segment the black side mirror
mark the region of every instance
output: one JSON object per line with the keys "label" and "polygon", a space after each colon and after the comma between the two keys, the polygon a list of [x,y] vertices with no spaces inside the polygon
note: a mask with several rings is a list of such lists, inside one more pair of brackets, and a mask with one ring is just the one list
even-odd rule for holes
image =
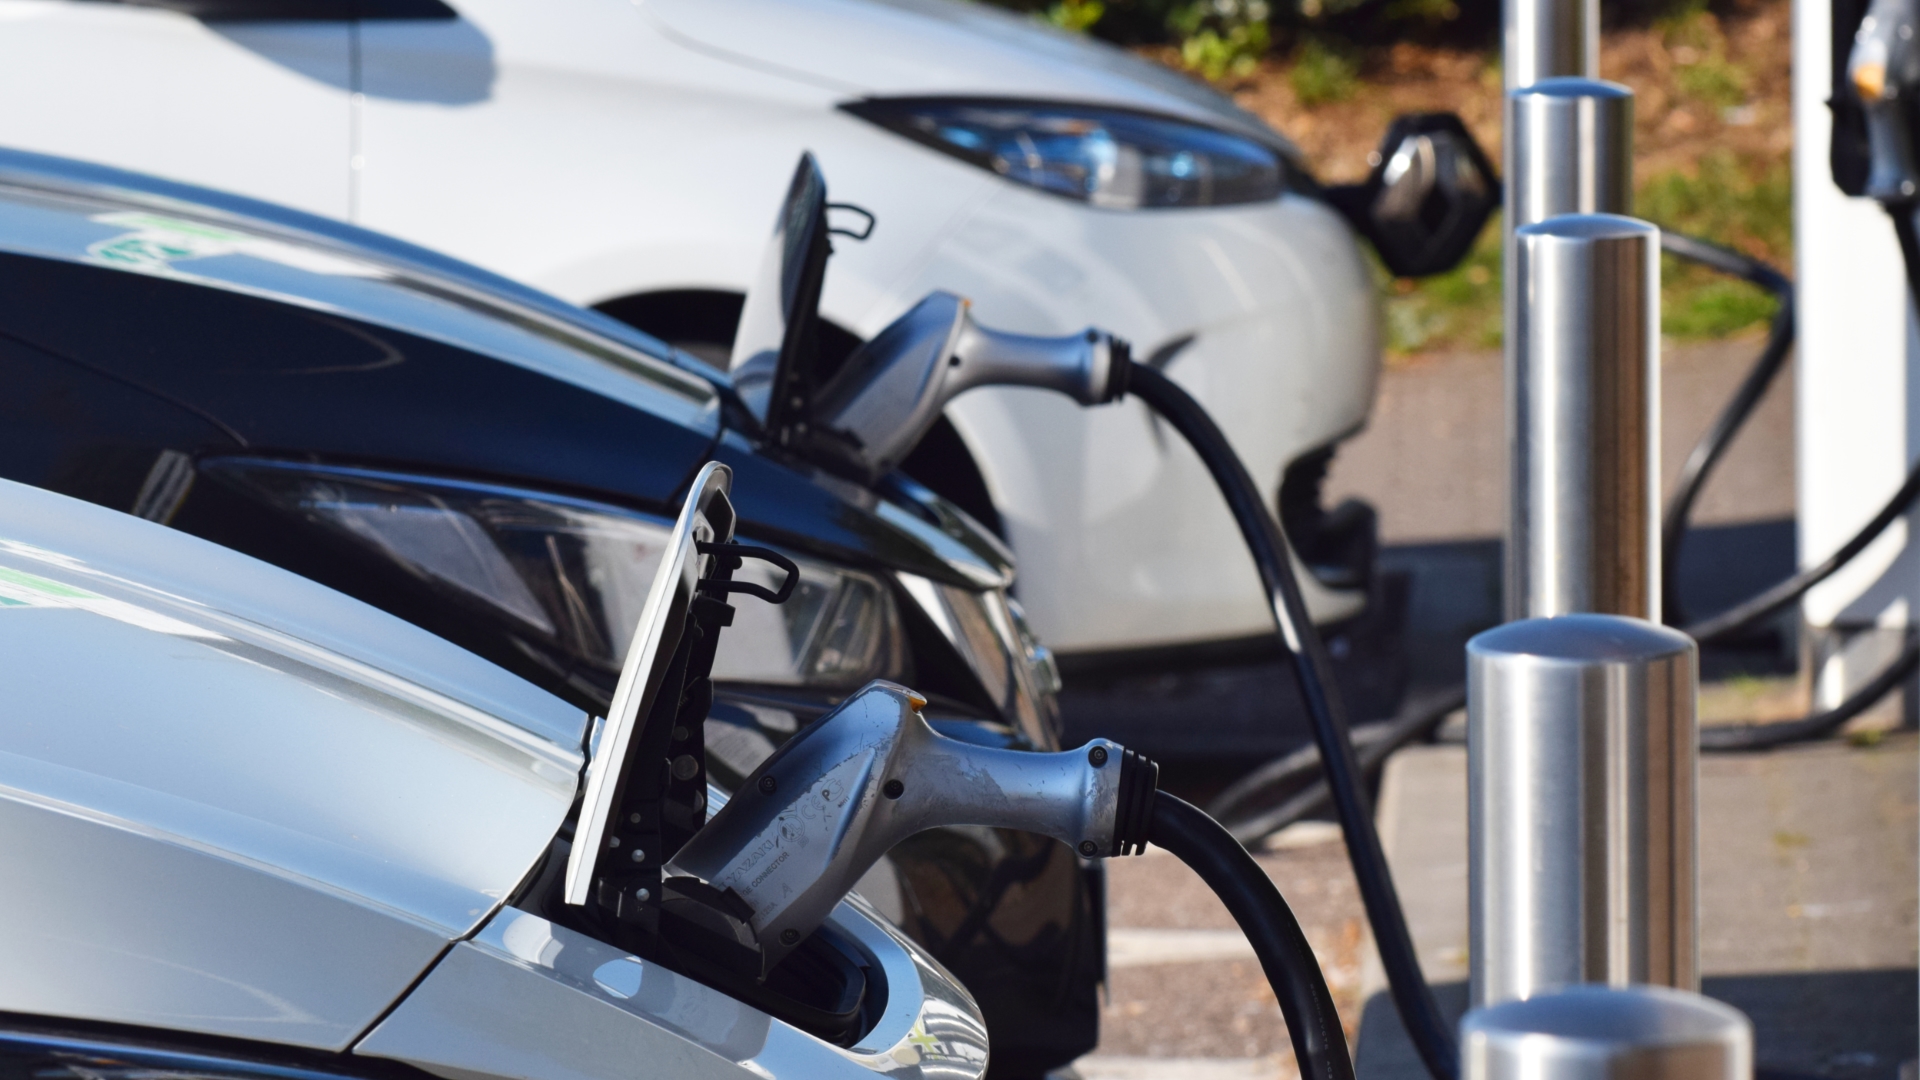
{"label": "black side mirror", "polygon": [[1464,258],[1501,198],[1499,177],[1459,117],[1451,112],[1403,115],[1393,122],[1380,145],[1370,177],[1361,184],[1329,188],[1328,199],[1372,242],[1385,265],[1395,276],[1416,277],[1441,273],[1454,267]]}

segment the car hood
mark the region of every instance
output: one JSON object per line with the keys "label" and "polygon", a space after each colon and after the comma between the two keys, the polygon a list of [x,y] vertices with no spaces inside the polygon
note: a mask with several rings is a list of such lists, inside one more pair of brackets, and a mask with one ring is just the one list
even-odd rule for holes
{"label": "car hood", "polygon": [[1119,105],[1177,115],[1236,131],[1293,150],[1270,126],[1205,85],[1112,46],[980,4],[938,0],[643,0],[643,6],[666,35],[703,53],[854,96],[941,94],[1026,97]]}
{"label": "car hood", "polygon": [[0,660],[8,693],[0,721],[0,862],[19,887],[0,891],[0,1011],[140,1024],[340,1049],[388,1008],[447,945],[483,924],[542,856],[569,809],[581,770],[585,716],[497,667],[393,617],[302,578],[176,531],[38,489],[0,481]]}
{"label": "car hood", "polygon": [[[248,200],[101,166],[0,149],[0,333],[153,394],[156,408],[188,409],[227,434],[170,447],[194,457],[258,448],[340,462],[374,462],[420,473],[497,478],[544,490],[591,494],[647,509],[671,510],[687,478],[710,453],[734,466],[744,489],[755,492],[747,531],[841,562],[884,566],[959,584],[1005,584],[1012,574],[1008,557],[943,527],[934,513],[778,465],[732,434],[723,443],[719,399],[709,383],[644,350],[659,344],[601,331],[605,318],[386,237]],[[191,301],[200,289],[273,301],[249,308],[255,338],[241,334],[229,304],[227,333],[206,334],[207,318]],[[114,320],[73,315],[73,296],[116,311]],[[187,353],[151,348],[155,338],[206,341]],[[372,346],[391,361],[341,365]],[[486,441],[448,436],[447,432],[491,431]],[[57,488],[60,476],[15,476]]]}
{"label": "car hood", "polygon": [[369,231],[251,199],[79,161],[0,147],[0,250],[190,282],[400,329],[493,357],[712,435],[718,427],[718,397],[701,364],[615,321],[464,263]]}

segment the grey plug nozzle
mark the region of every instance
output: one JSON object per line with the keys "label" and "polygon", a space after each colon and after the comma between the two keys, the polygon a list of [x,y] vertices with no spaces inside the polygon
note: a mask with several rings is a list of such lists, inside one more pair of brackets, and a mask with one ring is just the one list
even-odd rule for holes
{"label": "grey plug nozzle", "polygon": [[875,479],[893,469],[920,441],[948,401],[968,389],[990,385],[1035,387],[1059,391],[1088,406],[1113,400],[1125,393],[1130,349],[1124,341],[1093,328],[1058,338],[1012,334],[981,327],[971,319],[968,302],[948,292],[932,293],[854,353],[832,381],[821,390],[811,411],[810,423],[835,444],[836,455]]}
{"label": "grey plug nozzle", "polygon": [[1920,193],[1920,161],[1916,161],[1914,98],[1920,91],[1920,42],[1915,42],[1916,0],[1873,0],[1856,34],[1847,65],[1848,81],[1864,110],[1868,126],[1871,158],[1866,195],[1888,205],[1910,202]]}
{"label": "grey plug nozzle", "polygon": [[[757,770],[718,814],[675,855],[666,868],[668,894],[706,898],[679,902],[707,906],[688,920],[714,927],[726,921],[737,944],[757,949],[763,974],[810,934],[870,868],[897,842],[926,829],[954,825],[993,826],[1035,832],[1064,841],[1085,856],[1117,855],[1142,849],[1157,772],[1149,762],[1104,739],[1067,753],[1035,753],[969,744],[937,734],[919,713],[926,700],[896,684],[875,681],[791,740]],[[675,878],[698,882],[676,887]]]}

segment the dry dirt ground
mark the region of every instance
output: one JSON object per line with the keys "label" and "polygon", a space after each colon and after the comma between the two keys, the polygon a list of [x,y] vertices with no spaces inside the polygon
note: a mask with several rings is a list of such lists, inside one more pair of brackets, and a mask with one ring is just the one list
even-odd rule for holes
{"label": "dry dirt ground", "polygon": [[[1603,35],[1601,77],[1624,83],[1636,91],[1636,172],[1640,176],[1691,165],[1707,149],[1726,149],[1745,161],[1784,161],[1791,148],[1789,3],[1785,0],[1758,0],[1730,6],[1725,14],[1703,13],[1687,24],[1616,28]],[[1501,74],[1496,52],[1425,48],[1403,44],[1362,58],[1358,85],[1347,100],[1304,106],[1292,87],[1287,60],[1266,59],[1252,76],[1228,88],[1239,103],[1294,138],[1328,183],[1350,182],[1366,176],[1367,156],[1393,116],[1408,111],[1453,111],[1459,113],[1497,162],[1500,143]],[[1744,101],[1716,108],[1687,92],[1681,71],[1704,62],[1735,67],[1744,86]]]}

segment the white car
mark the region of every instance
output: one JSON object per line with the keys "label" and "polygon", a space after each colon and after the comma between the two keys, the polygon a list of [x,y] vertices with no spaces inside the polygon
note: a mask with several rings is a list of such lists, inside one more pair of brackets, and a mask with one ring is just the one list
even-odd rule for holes
{"label": "white car", "polygon": [[[837,244],[821,312],[842,349],[872,334],[935,288],[965,294],[981,322],[1008,330],[1055,335],[1093,324],[1123,336],[1197,395],[1226,429],[1254,475],[1281,501],[1317,621],[1348,619],[1367,605],[1371,515],[1324,513],[1318,484],[1333,446],[1365,424],[1380,364],[1374,289],[1352,228],[1282,136],[1210,89],[1117,50],[970,3],[925,0],[0,0],[0,145],[86,159],[264,198],[393,234],[604,310],[689,349],[725,348],[792,164],[803,149],[818,157],[834,198],[873,215],[871,238]],[[1061,654],[1091,655],[1270,634],[1271,617],[1240,539],[1198,460],[1134,402],[1088,411],[1045,391],[989,388],[960,397],[906,470],[1001,530],[1021,560],[1020,595],[1033,628]],[[1409,175],[1432,184],[1432,143],[1425,158],[1398,154],[1376,171],[1373,191]]]}

